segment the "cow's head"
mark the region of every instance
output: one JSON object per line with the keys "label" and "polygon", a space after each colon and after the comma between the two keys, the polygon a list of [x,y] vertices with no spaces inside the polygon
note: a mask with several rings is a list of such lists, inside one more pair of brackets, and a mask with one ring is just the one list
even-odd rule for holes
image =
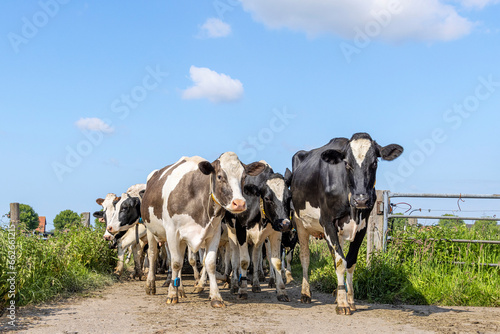
{"label": "cow's head", "polygon": [[203,174],[211,176],[211,186],[210,190],[214,201],[231,213],[240,213],[246,210],[246,201],[242,194],[242,185],[244,178],[248,175],[255,176],[261,173],[265,168],[264,164],[257,162],[247,165],[241,163],[236,154],[232,152],[226,152],[213,162],[203,161],[199,163],[198,167]]}
{"label": "cow's head", "polygon": [[383,147],[378,144],[366,133],[355,133],[345,144],[341,150],[327,150],[322,153],[321,158],[326,162],[332,164],[344,163],[346,168],[349,194],[349,201],[351,206],[356,209],[372,209],[376,198],[375,189],[376,173],[379,156],[384,160],[391,161],[400,156],[404,148],[396,144],[391,144]]}
{"label": "cow's head", "polygon": [[261,200],[261,213],[264,217],[264,219],[270,221],[274,230],[278,231],[285,232],[291,229],[290,214],[291,193],[282,175],[278,173],[272,173],[258,187],[247,188],[245,192],[255,196],[260,196]]}
{"label": "cow's head", "polygon": [[107,225],[107,231],[110,233],[115,234],[121,231],[125,231],[137,223],[140,217],[140,209],[141,201],[139,197],[133,197],[126,193],[124,193],[118,202],[115,202],[115,210],[110,222]]}
{"label": "cow's head", "polygon": [[[115,204],[121,199],[112,193],[108,193],[104,199],[100,198],[96,199],[96,203],[102,206],[104,210],[94,212],[93,216],[106,224],[106,227],[111,220],[111,219],[115,210]],[[106,230],[103,236],[104,240],[112,240],[114,239],[113,235]]]}

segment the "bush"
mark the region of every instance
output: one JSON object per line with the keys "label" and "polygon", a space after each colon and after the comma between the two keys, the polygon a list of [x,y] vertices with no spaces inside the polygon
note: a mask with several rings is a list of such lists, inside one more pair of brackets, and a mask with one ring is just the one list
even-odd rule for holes
{"label": "bush", "polygon": [[[0,282],[0,301],[6,301],[10,299],[9,292],[11,284],[8,280],[15,272],[15,297],[17,306],[44,301],[64,293],[81,291],[111,283],[112,279],[111,273],[116,263],[116,255],[102,238],[103,229],[77,227],[65,232],[57,233],[56,235],[45,240],[36,235],[17,234],[14,239],[12,232],[9,237],[9,229],[0,228]],[[2,260],[12,257],[12,243],[15,247],[15,264],[12,269],[7,261]]]}
{"label": "bush", "polygon": [[[369,267],[366,263],[366,239],[360,250],[353,281],[354,285],[355,298],[372,302],[398,304],[432,304],[452,306],[500,306],[500,268],[480,265],[490,263],[500,263],[500,245],[493,244],[454,243],[444,240],[453,239],[478,240],[500,240],[500,233],[496,226],[469,229],[463,225],[452,225],[448,227],[437,226],[419,227],[409,227],[405,230],[399,229],[393,232],[385,254],[375,253],[371,258]],[[333,261],[325,241],[312,241],[310,245],[311,256],[310,271],[310,282],[312,287],[324,292],[332,292],[338,286]],[[299,257],[295,255],[294,275],[301,276]],[[347,245],[344,254],[349,250]]]}

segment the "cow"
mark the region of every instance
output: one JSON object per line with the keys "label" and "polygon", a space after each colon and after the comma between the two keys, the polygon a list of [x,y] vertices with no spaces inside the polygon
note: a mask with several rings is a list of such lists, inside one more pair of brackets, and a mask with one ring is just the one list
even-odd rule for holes
{"label": "cow", "polygon": [[[281,233],[290,229],[291,223],[289,219],[289,207],[291,195],[282,175],[278,173],[274,173],[271,167],[264,161],[259,161],[266,166],[265,170],[257,176],[248,176],[245,180],[245,185],[250,186],[253,191],[250,195],[245,196],[248,208],[245,212],[238,214],[226,213],[225,220],[229,227],[229,236],[239,249],[232,250],[232,264],[233,272],[231,286],[234,292],[238,287],[238,299],[248,299],[247,286],[247,271],[250,264],[250,260],[248,248],[249,244],[254,246],[252,250],[253,273],[252,278],[252,292],[261,292],[258,273],[262,258],[262,245],[268,237],[270,244],[270,251],[266,253],[270,259],[270,276],[269,287],[276,287],[278,301],[286,302],[290,301],[286,293],[281,273],[282,265],[280,257]],[[237,274],[239,268],[240,278]]]}
{"label": "cow", "polygon": [[[110,192],[105,199],[100,198],[95,201],[99,204],[103,206],[103,211],[94,212],[94,217],[104,220],[107,226],[104,236],[106,240],[113,241],[117,248],[118,262],[115,271],[116,275],[121,276],[123,269],[125,252],[130,248],[134,256],[135,271],[132,277],[141,279],[143,275],[142,270],[143,254],[142,250],[147,242],[145,226],[138,225],[134,228],[129,230],[129,227],[133,226],[137,221],[137,211],[140,206],[139,195],[145,188],[145,184],[137,184],[130,187],[120,198]],[[122,221],[122,227],[126,226],[126,228],[121,228],[118,234],[110,226]]]}
{"label": "cow", "polygon": [[[157,252],[156,241],[167,242],[171,257],[172,278],[167,297],[167,304],[178,304],[179,293],[183,297],[183,289],[181,285],[180,275],[186,246],[190,247],[193,252],[197,252],[200,248],[205,248],[206,252],[203,262],[209,276],[211,307],[221,307],[225,306],[219,291],[215,275],[217,251],[221,234],[221,221],[225,212],[240,213],[247,209],[246,201],[242,194],[242,182],[247,175],[254,176],[262,172],[265,166],[261,163],[243,164],[234,152],[225,152],[212,163],[200,157],[183,157],[175,163],[149,174],[141,208],[141,214],[148,231],[150,267],[146,284],[146,294],[156,294],[154,271],[154,265]],[[243,191],[252,191],[246,187]]]}
{"label": "cow", "polygon": [[[300,246],[300,256],[303,272],[301,303],[311,303],[311,294],[308,279],[309,255],[309,236],[325,238],[333,257],[338,281],[336,310],[338,314],[350,314],[356,310],[352,280],[359,249],[367,230],[368,218],[376,200],[375,183],[379,157],[390,162],[402,154],[404,148],[399,145],[391,144],[383,147],[378,144],[366,133],[356,133],[350,138],[334,138],[328,144],[310,151],[299,151],[293,156],[292,163],[291,188],[294,215]],[[348,255],[344,256],[342,249],[345,240],[350,241]],[[347,290],[344,275],[347,269]]]}

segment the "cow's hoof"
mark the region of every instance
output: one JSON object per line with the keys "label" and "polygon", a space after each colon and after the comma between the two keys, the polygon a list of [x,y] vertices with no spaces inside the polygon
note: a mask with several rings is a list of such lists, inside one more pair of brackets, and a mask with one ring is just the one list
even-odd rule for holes
{"label": "cow's hoof", "polygon": [[355,312],[357,309],[355,305],[356,304],[353,304],[349,303],[349,308],[351,312]]}
{"label": "cow's hoof", "polygon": [[167,297],[166,303],[169,304],[177,304],[178,302],[178,297]]}
{"label": "cow's hoof", "polygon": [[211,302],[211,306],[214,308],[225,308],[225,305],[223,301],[219,300],[212,300]]}
{"label": "cow's hoof", "polygon": [[290,302],[290,301],[289,297],[285,294],[283,295],[278,295],[277,297],[278,301],[283,302]]}
{"label": "cow's hoof", "polygon": [[246,293],[243,293],[239,294],[237,298],[240,300],[247,300],[248,298],[248,294]]}
{"label": "cow's hoof", "polygon": [[254,285],[256,286],[252,286],[252,292],[257,293],[261,292],[261,290],[260,286]]}
{"label": "cow's hoof", "polygon": [[204,287],[195,287],[194,292],[195,293],[199,294],[200,293],[204,291]]}
{"label": "cow's hoof", "polygon": [[310,304],[311,302],[311,297],[303,294],[301,296],[301,303],[303,303]]}
{"label": "cow's hoof", "polygon": [[182,290],[179,290],[179,297],[182,298],[187,298],[186,294],[184,290],[180,291]]}
{"label": "cow's hoof", "polygon": [[146,294],[149,295],[155,295],[156,293],[156,287],[146,287]]}
{"label": "cow's hoof", "polygon": [[341,307],[337,306],[336,309],[336,313],[339,315],[351,315],[352,313],[349,307]]}

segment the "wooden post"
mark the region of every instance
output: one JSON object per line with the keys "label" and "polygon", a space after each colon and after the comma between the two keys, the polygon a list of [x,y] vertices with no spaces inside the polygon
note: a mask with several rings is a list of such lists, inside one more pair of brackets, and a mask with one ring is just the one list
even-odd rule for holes
{"label": "wooden post", "polygon": [[367,235],[367,264],[371,263],[370,262],[370,258],[373,252],[381,250],[383,245],[383,190],[377,190],[376,193],[377,197],[376,202],[368,220]]}
{"label": "wooden post", "polygon": [[19,228],[20,218],[20,212],[19,203],[10,203],[10,225],[11,227],[14,226],[16,230]]}
{"label": "wooden post", "polygon": [[83,212],[82,214],[82,218],[81,223],[82,221],[83,226],[88,227],[90,227],[90,212]]}

